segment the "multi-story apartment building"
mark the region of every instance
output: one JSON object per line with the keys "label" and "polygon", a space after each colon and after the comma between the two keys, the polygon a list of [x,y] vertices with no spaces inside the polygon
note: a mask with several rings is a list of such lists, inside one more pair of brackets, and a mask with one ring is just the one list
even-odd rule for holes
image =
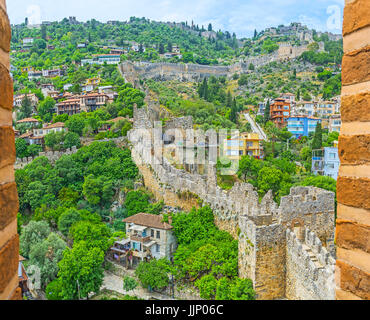
{"label": "multi-story apartment building", "polygon": [[112,64],[119,64],[120,62],[120,55],[118,54],[104,54],[100,55],[97,55],[96,57],[98,60],[99,64],[105,64],[103,63]]}
{"label": "multi-story apartment building", "polygon": [[341,116],[339,113],[338,115],[334,115],[329,118],[329,132],[340,132],[341,124]]}
{"label": "multi-story apartment building", "polygon": [[258,107],[257,115],[264,116],[265,109],[266,107],[266,103],[260,103],[259,102]]}
{"label": "multi-story apartment building", "polygon": [[89,94],[86,94],[78,96],[72,96],[61,102],[57,103],[55,108],[58,115],[63,114],[73,115],[82,112],[91,112],[106,104],[110,101],[108,95],[99,93],[93,93]]}
{"label": "multi-story apartment building", "polygon": [[283,93],[280,98],[287,100],[289,100],[291,104],[294,104],[295,102],[295,95],[291,93]]}
{"label": "multi-story apartment building", "polygon": [[[24,101],[25,95],[26,94],[20,94],[22,95],[15,95],[13,99],[13,106],[16,107],[20,107],[22,104],[23,99]],[[30,101],[32,106],[34,107],[38,105],[39,101],[39,100],[36,95],[32,93],[33,94],[29,93],[31,94],[27,94],[27,97]]]}
{"label": "multi-story apartment building", "polygon": [[110,250],[114,259],[120,262],[123,257],[130,257],[130,260],[136,260],[136,262],[145,260],[165,258],[171,259],[177,247],[177,242],[172,229],[171,218],[169,218],[169,223],[163,222],[163,216],[143,213],[139,213],[123,220],[126,224],[126,236],[127,238],[120,241],[116,241],[114,245]]}
{"label": "multi-story apartment building", "polygon": [[257,133],[243,133],[233,138],[224,140],[223,151],[225,156],[232,160],[238,160],[241,156],[248,155],[257,158],[261,158],[261,150],[260,141],[262,141]]}
{"label": "multi-story apartment building", "polygon": [[32,145],[34,144],[39,145],[43,145],[44,143],[44,137],[48,134],[52,132],[60,132],[65,131],[67,130],[63,122],[58,122],[56,123],[43,126],[45,127],[39,128],[35,128],[32,130],[27,131],[27,132],[19,137],[21,139],[25,139],[28,144]]}
{"label": "multi-story apartment building", "polygon": [[338,114],[340,113],[341,100],[341,96],[337,96],[333,98],[332,99],[335,104],[335,113]]}
{"label": "multi-story apartment building", "polygon": [[96,55],[91,59],[82,59],[81,61],[81,65],[83,66],[87,64],[96,64],[103,65],[104,63],[111,64],[119,64],[120,62],[120,55],[118,54],[104,54],[100,55]]}
{"label": "multi-story apartment building", "polygon": [[117,96],[118,98],[118,93],[114,90],[113,86],[100,86],[102,87],[98,87],[98,92],[101,93],[106,94],[112,102]]}
{"label": "multi-story apartment building", "polygon": [[43,137],[48,134],[52,132],[58,132],[67,131],[67,128],[66,128],[64,123],[60,122],[58,122],[56,123],[47,125],[42,128],[32,130],[35,137]]}
{"label": "multi-story apartment building", "polygon": [[80,99],[78,98],[71,98],[56,104],[56,113],[59,115],[64,114],[73,115],[81,112]]}
{"label": "multi-story apartment building", "polygon": [[81,111],[86,112],[90,112],[94,111],[104,105],[108,102],[109,98],[106,94],[94,93],[90,94],[80,96],[80,103]]}
{"label": "multi-story apartment building", "polygon": [[95,90],[98,86],[100,84],[101,80],[99,77],[95,77],[93,78],[87,79],[85,83],[81,88],[83,92],[91,92]]}
{"label": "multi-story apartment building", "polygon": [[58,69],[47,70],[43,70],[42,72],[42,76],[46,78],[54,78],[59,76],[63,76],[64,74],[63,70],[58,68]]}
{"label": "multi-story apartment building", "polygon": [[73,84],[67,83],[69,84],[65,84],[63,87],[63,90],[66,91],[70,89],[72,86],[73,88]]}
{"label": "multi-story apartment building", "polygon": [[51,96],[51,93],[55,92],[55,86],[52,84],[41,84],[41,90],[43,94],[46,98],[46,96]]}
{"label": "multi-story apartment building", "polygon": [[286,126],[287,124],[287,120],[290,116],[291,105],[290,101],[287,100],[282,98],[278,98],[274,100],[274,101],[270,106],[270,115],[271,121],[273,121],[277,126],[281,128]]}
{"label": "multi-story apartment building", "polygon": [[297,138],[304,136],[308,137],[310,133],[315,131],[317,123],[321,122],[321,120],[317,118],[305,116],[291,116],[287,121],[287,128],[289,132],[290,132]]}
{"label": "multi-story apartment building", "polygon": [[28,74],[28,78],[29,80],[38,79],[42,77],[43,75],[42,71],[39,71],[35,70],[33,71],[29,71]]}
{"label": "multi-story apartment building", "polygon": [[29,38],[24,38],[23,41],[23,46],[28,47],[33,45],[34,39],[35,38],[31,38],[27,37]]}
{"label": "multi-story apartment building", "polygon": [[31,66],[27,66],[29,67],[22,67],[21,70],[22,73],[27,73],[31,71],[35,71],[35,68]]}
{"label": "multi-story apartment building", "polygon": [[301,101],[296,103],[295,111],[295,115],[303,115],[312,116],[315,114],[316,106],[316,102],[310,101]]}
{"label": "multi-story apartment building", "polygon": [[339,170],[340,162],[338,154],[338,147],[327,147],[317,150],[313,150],[312,155],[312,172],[317,175],[322,175],[331,177],[336,180],[337,180]]}
{"label": "multi-story apartment building", "polygon": [[318,102],[315,112],[318,117],[323,118],[328,118],[333,115],[335,114],[336,107],[337,103],[332,101],[320,101],[322,102]]}

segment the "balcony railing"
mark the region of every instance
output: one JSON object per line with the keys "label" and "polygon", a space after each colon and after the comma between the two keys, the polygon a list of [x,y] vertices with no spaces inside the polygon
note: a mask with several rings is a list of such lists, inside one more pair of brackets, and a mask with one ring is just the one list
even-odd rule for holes
{"label": "balcony railing", "polygon": [[130,238],[132,241],[137,241],[142,243],[149,242],[151,239],[151,237],[149,236],[144,237],[137,235],[131,235]]}
{"label": "balcony railing", "polygon": [[139,251],[133,251],[133,256],[140,258],[144,258],[149,255],[148,254],[147,252]]}

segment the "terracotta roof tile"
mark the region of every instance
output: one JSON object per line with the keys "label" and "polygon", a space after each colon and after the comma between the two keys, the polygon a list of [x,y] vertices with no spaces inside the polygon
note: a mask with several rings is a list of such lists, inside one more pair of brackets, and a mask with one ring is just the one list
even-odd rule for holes
{"label": "terracotta roof tile", "polygon": [[65,124],[61,122],[57,122],[57,123],[52,124],[43,128],[44,129],[49,129],[56,128],[65,127]]}
{"label": "terracotta roof tile", "polygon": [[163,217],[162,215],[158,215],[142,213],[139,213],[135,215],[127,218],[122,221],[128,223],[133,223],[135,224],[153,228],[169,230],[173,228],[170,224],[163,222],[162,223]]}
{"label": "terracotta roof tile", "polygon": [[32,122],[40,122],[39,120],[32,118],[27,118],[17,121],[17,123],[21,123]]}
{"label": "terracotta roof tile", "polygon": [[25,138],[27,138],[33,135],[33,132],[31,131],[29,132],[27,132],[23,134],[19,137],[20,139]]}

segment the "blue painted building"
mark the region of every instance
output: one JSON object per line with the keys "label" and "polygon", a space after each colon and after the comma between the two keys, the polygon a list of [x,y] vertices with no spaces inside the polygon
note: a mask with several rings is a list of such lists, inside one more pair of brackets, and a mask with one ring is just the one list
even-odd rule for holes
{"label": "blue painted building", "polygon": [[322,175],[331,177],[336,180],[337,180],[339,170],[340,162],[338,152],[338,147],[326,147],[319,150],[313,150],[312,163],[312,172],[316,175]]}
{"label": "blue painted building", "polygon": [[292,133],[295,137],[296,138],[298,138],[302,136],[308,136],[310,132],[315,132],[316,126],[318,122],[321,122],[321,119],[305,116],[291,116],[287,121],[287,130]]}

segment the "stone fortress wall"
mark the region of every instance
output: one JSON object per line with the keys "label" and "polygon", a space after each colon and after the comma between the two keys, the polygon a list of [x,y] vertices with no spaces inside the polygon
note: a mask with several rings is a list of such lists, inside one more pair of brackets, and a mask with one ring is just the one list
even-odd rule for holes
{"label": "stone fortress wall", "polygon": [[313,232],[308,229],[304,229],[303,239],[299,239],[295,233],[289,229],[286,230],[286,296],[289,299],[297,299],[302,298],[306,300],[318,299],[322,300],[335,299],[334,284],[335,259],[331,256],[326,248],[322,244],[320,240]]}
{"label": "stone fortress wall", "polygon": [[10,48],[11,30],[9,21],[6,10],[6,4],[5,0],[0,0],[0,300],[15,300],[22,299],[21,289],[19,287],[18,269],[19,255],[19,238],[17,230],[18,195],[15,181],[13,165],[15,161],[15,139],[12,124],[13,90],[13,82],[10,76],[10,60],[9,56]]}
{"label": "stone fortress wall", "polygon": [[219,77],[224,76],[231,78],[235,73],[239,74],[243,74],[251,72],[249,69],[250,64],[253,64],[256,68],[272,62],[293,59],[297,58],[304,52],[308,50],[308,45],[294,46],[288,43],[283,43],[279,45],[279,49],[273,53],[254,57],[249,57],[240,62],[237,63],[230,66],[213,66],[193,64],[173,63],[169,63],[163,62],[159,63],[141,62],[134,62],[126,61],[119,65],[119,69],[126,81],[133,83],[139,79],[152,79],[164,81],[172,80],[187,81],[191,82],[195,81],[199,81],[206,77],[214,76]]}
{"label": "stone fortress wall", "polygon": [[52,163],[54,163],[60,158],[64,155],[71,155],[77,152],[77,148],[75,146],[73,147],[68,149],[64,151],[54,151],[40,152],[38,156],[33,157],[17,158],[15,163],[14,165],[14,169],[22,169],[27,165],[31,163],[36,158],[44,156],[48,158],[48,160]]}
{"label": "stone fortress wall", "polygon": [[[214,211],[216,225],[221,229],[229,232],[234,238],[239,240],[239,277],[252,279],[259,299],[274,299],[287,297],[297,299],[334,299],[335,295],[334,286],[334,281],[323,282],[321,273],[317,272],[307,273],[307,279],[302,279],[301,269],[307,265],[311,267],[316,264],[315,256],[300,254],[296,248],[297,244],[287,236],[289,230],[293,230],[297,235],[297,239],[303,239],[304,228],[310,229],[319,240],[333,260],[335,255],[334,242],[334,193],[312,187],[296,187],[291,189],[290,195],[281,198],[280,207],[274,202],[271,191],[266,194],[260,202],[257,192],[252,185],[244,183],[236,183],[231,190],[226,191],[217,186],[217,180],[216,171],[213,165],[208,165],[207,174],[203,175],[188,172],[174,167],[164,158],[161,163],[153,162],[154,146],[151,146],[151,152],[145,152],[140,142],[140,129],[149,129],[154,126],[149,118],[150,108],[134,109],[134,128],[129,133],[129,140],[132,145],[132,157],[142,173],[146,187],[153,192],[158,200],[163,200],[168,205],[189,210],[194,206],[209,205]],[[178,123],[185,125],[189,123],[180,117]],[[311,233],[305,242],[311,243]],[[325,251],[318,250],[324,255]],[[315,240],[315,246],[319,241]]]}

